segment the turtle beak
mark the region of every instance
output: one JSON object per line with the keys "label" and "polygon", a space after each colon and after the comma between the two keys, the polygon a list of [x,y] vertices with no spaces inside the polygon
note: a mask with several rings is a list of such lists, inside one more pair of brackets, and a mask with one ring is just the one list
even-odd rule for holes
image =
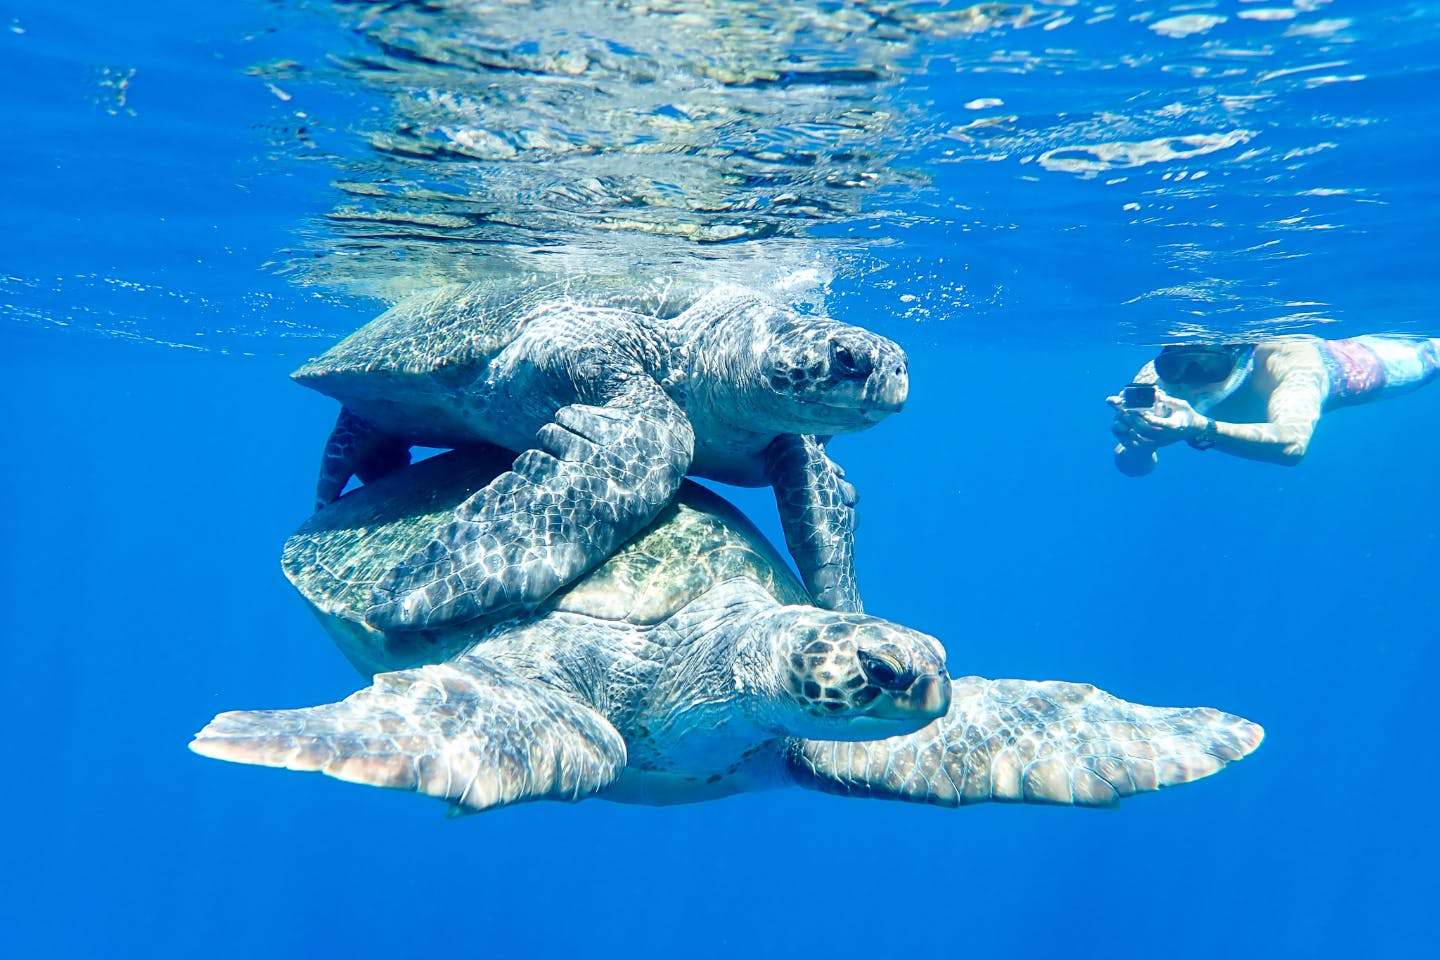
{"label": "turtle beak", "polygon": [[865,387],[865,395],[874,416],[878,419],[902,409],[908,398],[908,361],[903,351],[896,345],[888,343],[879,350],[871,373]]}
{"label": "turtle beak", "polygon": [[946,714],[950,708],[951,688],[943,646],[933,637],[890,624],[891,642],[859,648],[857,656],[868,681],[883,692],[871,705],[868,712],[873,718],[906,722],[916,729]]}
{"label": "turtle beak", "polygon": [[902,409],[908,397],[908,359],[903,349],[893,341],[865,329],[846,326],[830,338],[828,372],[838,382],[849,382],[851,390],[839,392],[845,399],[836,402],[857,409],[867,423],[873,423]]}
{"label": "turtle beak", "polygon": [[945,715],[949,710],[951,699],[951,684],[947,675],[925,674],[916,679],[906,690],[891,693],[888,702],[875,704],[871,711],[871,715],[878,718],[915,721],[927,723]]}
{"label": "turtle beak", "polygon": [[909,692],[916,713],[924,716],[928,719],[937,719],[947,714],[951,703],[951,684],[947,676],[931,676],[920,678]]}

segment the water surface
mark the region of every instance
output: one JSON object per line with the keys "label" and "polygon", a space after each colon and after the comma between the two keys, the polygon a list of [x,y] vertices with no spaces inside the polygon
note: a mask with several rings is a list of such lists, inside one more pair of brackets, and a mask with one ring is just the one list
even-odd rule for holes
{"label": "water surface", "polygon": [[[7,225],[0,249],[0,398],[10,455],[0,480],[0,584],[10,616],[0,648],[0,717],[12,736],[2,943],[15,955],[137,956],[486,951],[614,956],[846,953],[865,951],[1379,955],[1435,942],[1430,698],[1440,531],[1434,504],[1436,390],[1326,417],[1303,466],[1290,470],[1172,449],[1153,478],[1131,482],[1112,469],[1104,398],[1161,344],[1199,332],[1436,333],[1439,8],[1427,2],[1077,3],[1000,6],[746,3],[536,4],[160,3],[130,9],[92,3],[0,6],[0,71],[7,93]],[[903,414],[831,448],[863,494],[857,561],[868,609],[940,636],[956,673],[1088,681],[1139,703],[1218,706],[1266,725],[1262,748],[1216,777],[1102,812],[989,806],[952,812],[784,791],[680,808],[537,804],[448,822],[439,803],[307,776],[214,763],[186,751],[188,736],[222,708],[298,706],[346,696],[360,682],[291,593],[276,563],[283,538],[304,518],[333,404],[286,381],[287,372],[415,286],[513,268],[608,269],[618,258],[638,267],[785,284],[803,305],[879,329],[911,351],[913,396]],[[774,537],[779,533],[767,492],[726,490]]]}

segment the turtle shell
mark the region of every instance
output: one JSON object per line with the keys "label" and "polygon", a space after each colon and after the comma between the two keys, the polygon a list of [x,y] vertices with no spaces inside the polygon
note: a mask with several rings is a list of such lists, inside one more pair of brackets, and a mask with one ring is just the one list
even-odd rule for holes
{"label": "turtle shell", "polygon": [[640,281],[623,277],[571,278],[541,275],[524,275],[440,286],[406,298],[293,373],[292,378],[329,394],[337,381],[357,377],[375,378],[421,376],[461,381],[478,366],[484,364],[515,339],[527,321],[557,303],[566,301],[662,318],[677,316],[704,291],[694,285],[658,278]]}
{"label": "turtle shell", "polygon": [[[505,618],[483,618],[450,628],[418,633],[382,633],[363,621],[372,586],[387,570],[427,544],[452,518],[455,506],[509,468],[515,454],[493,447],[474,447],[435,456],[356,489],[315,514],[286,541],[281,561],[285,574],[354,665],[366,675],[450,659],[484,637]],[[742,578],[758,583],[782,604],[809,603],[805,591],[767,540],[727,500],[688,480],[673,501],[651,523],[598,568],[554,594],[532,616],[562,610],[596,618],[645,625],[659,623],[721,581]]]}

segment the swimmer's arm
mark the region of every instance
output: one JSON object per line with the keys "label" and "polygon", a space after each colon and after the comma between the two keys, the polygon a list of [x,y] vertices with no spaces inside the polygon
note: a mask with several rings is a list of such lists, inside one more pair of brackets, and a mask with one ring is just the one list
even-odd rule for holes
{"label": "swimmer's arm", "polygon": [[1264,360],[1266,374],[1274,384],[1267,401],[1267,421],[1259,424],[1237,424],[1216,420],[1215,450],[1248,459],[1283,465],[1296,465],[1303,459],[1321,413],[1329,382],[1317,347],[1307,343],[1269,349]]}

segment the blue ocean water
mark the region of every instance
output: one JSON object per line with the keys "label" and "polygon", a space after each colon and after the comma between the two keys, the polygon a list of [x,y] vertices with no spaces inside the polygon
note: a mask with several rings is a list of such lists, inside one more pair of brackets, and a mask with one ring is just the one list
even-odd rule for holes
{"label": "blue ocean water", "polygon": [[[0,279],[0,395],[9,456],[0,477],[0,584],[8,617],[0,648],[0,724],[9,734],[0,948],[7,956],[282,956],[421,952],[612,956],[1009,951],[1097,955],[1375,956],[1434,949],[1437,765],[1431,718],[1440,522],[1434,510],[1440,388],[1326,416],[1303,465],[1290,470],[1176,448],[1142,481],[1113,470],[1105,398],[1163,343],[1193,332],[1440,333],[1436,315],[1440,6],[1415,2],[1074,2],[977,9],[923,3],[875,86],[807,102],[778,79],[730,83],[756,100],[706,109],[777,117],[771,153],[737,139],[675,175],[693,204],[638,203],[621,236],[672,269],[722,271],[825,254],[831,313],[894,337],[911,353],[912,398],[903,414],[831,446],[862,494],[857,563],[868,610],[941,637],[954,674],[1086,681],[1141,704],[1212,705],[1264,724],[1265,744],[1213,778],[1097,811],[986,805],[953,811],[781,791],[680,808],[532,804],[450,822],[437,802],[296,774],[217,763],[189,753],[187,739],[219,710],[326,703],[361,685],[279,574],[279,545],[305,515],[334,403],[287,382],[287,371],[374,315],[408,277],[428,282],[539,241],[505,214],[553,172],[608,156],[590,148],[524,167],[513,184],[489,172],[506,151],[457,134],[458,101],[413,95],[448,83],[464,34],[441,56],[417,40],[465,4],[157,3],[129,9],[96,3],[0,5],[0,64],[9,130]],[[680,221],[709,241],[650,249],[637,240]],[[725,490],[778,540],[768,493]],[[509,68],[485,80],[525,106],[527,72]],[[811,137],[818,180],[769,157],[791,155]],[[541,227],[558,232],[576,210],[553,200]],[[604,81],[623,89],[634,63],[623,50]],[[472,197],[469,170],[484,169],[495,195]],[[780,180],[805,212],[777,213]],[[402,60],[434,73],[392,80]],[[610,168],[593,173],[597,192],[620,181]],[[826,193],[856,169],[857,193]],[[807,132],[804,110],[832,111]],[[745,135],[727,120],[706,135]]]}

